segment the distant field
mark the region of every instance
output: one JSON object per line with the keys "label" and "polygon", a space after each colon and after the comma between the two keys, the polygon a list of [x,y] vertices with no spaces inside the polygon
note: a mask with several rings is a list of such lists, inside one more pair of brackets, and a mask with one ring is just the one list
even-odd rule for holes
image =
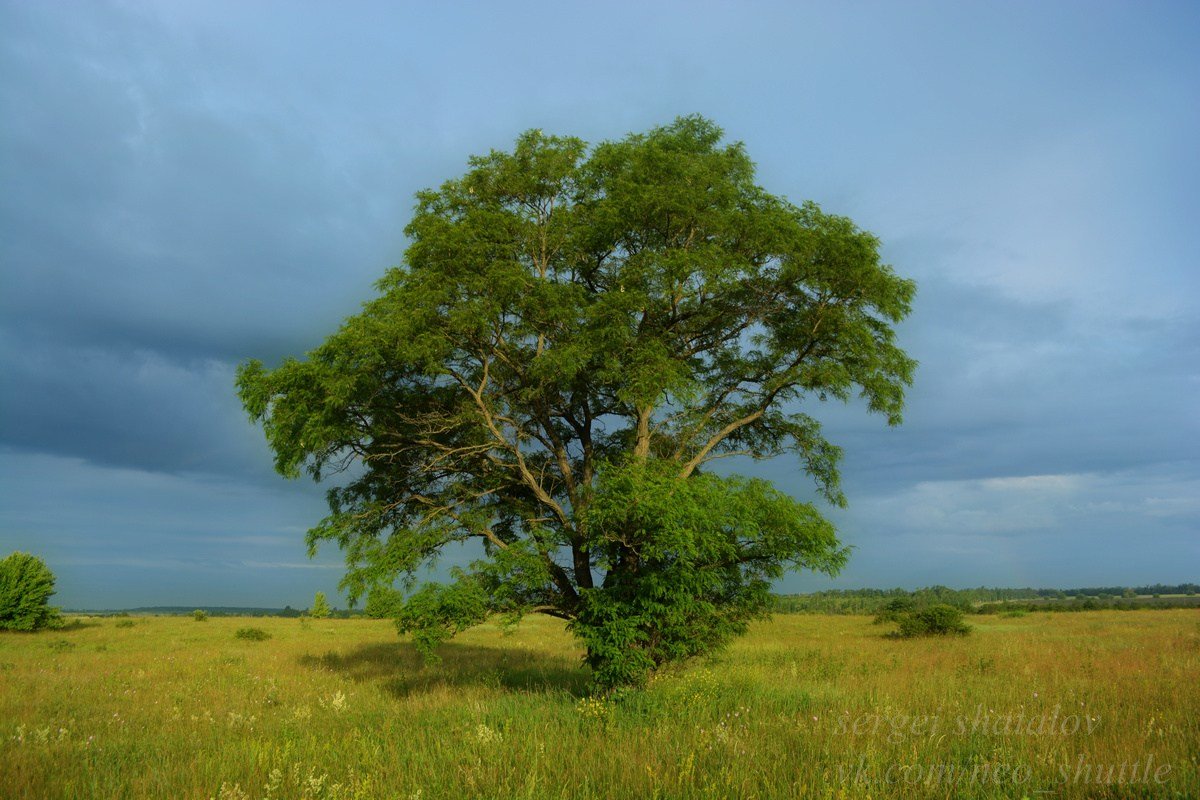
{"label": "distant field", "polygon": [[[557,621],[533,617],[508,637],[491,624],[475,628],[445,648],[442,666],[427,670],[387,621],[213,618],[203,623],[177,617],[83,619],[70,631],[0,635],[0,798],[422,798],[843,798],[1200,797],[1200,613],[1180,610],[973,617],[974,634],[955,640],[892,640],[867,617],[784,615],[757,626],[720,657],[656,680],[647,691],[618,701],[589,700],[575,644]],[[248,626],[272,634],[266,642],[236,638]]]}

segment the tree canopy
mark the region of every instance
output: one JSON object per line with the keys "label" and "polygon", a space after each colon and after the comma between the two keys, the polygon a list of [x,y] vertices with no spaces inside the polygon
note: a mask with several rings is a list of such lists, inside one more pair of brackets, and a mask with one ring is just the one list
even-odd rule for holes
{"label": "tree canopy", "polygon": [[[756,184],[754,167],[740,143],[724,144],[722,130],[704,118],[684,117],[664,127],[590,147],[578,139],[527,131],[510,151],[472,157],[465,176],[418,194],[404,261],[378,281],[379,294],[303,360],[288,359],[272,370],[253,360],[238,368],[238,392],[252,419],[261,422],[283,476],[342,477],[328,493],[330,513],[308,533],[309,549],[330,540],[344,549],[348,568],[342,586],[355,598],[399,580],[408,593],[397,618],[426,650],[492,612],[540,612],[569,620],[601,685],[638,683],[659,665],[719,646],[767,607],[771,581],[795,567],[835,573],[847,558],[832,526],[813,506],[784,495],[764,480],[720,476],[708,468],[717,458],[794,456],[829,503],[845,504],[838,473],[839,450],[809,413],[817,402],[862,396],[867,408],[897,425],[915,364],[895,342],[894,326],[909,313],[915,286],[880,261],[878,240],[848,219],[771,194]],[[415,587],[414,579],[449,543],[481,541],[482,557],[447,583]]]}

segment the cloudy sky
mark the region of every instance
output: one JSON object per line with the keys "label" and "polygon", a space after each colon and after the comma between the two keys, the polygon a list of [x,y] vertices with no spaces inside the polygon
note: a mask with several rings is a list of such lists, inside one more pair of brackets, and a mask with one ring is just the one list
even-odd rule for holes
{"label": "cloudy sky", "polygon": [[[1068,586],[1197,580],[1200,575],[1200,404],[1200,6],[1193,2],[797,3],[570,3],[0,2],[0,554],[16,549],[42,554],[59,578],[58,603],[68,607],[123,607],[152,604],[308,606],[315,590],[336,591],[339,554],[305,558],[303,532],[324,513],[321,487],[277,478],[261,434],[248,424],[231,385],[238,362],[303,354],[356,310],[385,268],[400,261],[414,191],[462,174],[468,155],[505,147],[529,127],[601,141],[701,112],[745,144],[767,189],[847,215],[882,238],[886,259],[920,288],[901,340],[921,364],[903,428],[892,429],[855,406],[820,409],[834,440],[844,446],[849,508],[834,515],[855,556],[837,581],[793,575],[780,588],[947,585]],[[813,493],[791,462],[751,465],[802,498]]]}

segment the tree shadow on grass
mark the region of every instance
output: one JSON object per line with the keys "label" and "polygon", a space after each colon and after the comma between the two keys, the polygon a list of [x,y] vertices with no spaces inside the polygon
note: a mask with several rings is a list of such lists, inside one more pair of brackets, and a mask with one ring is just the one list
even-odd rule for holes
{"label": "tree shadow on grass", "polygon": [[39,637],[44,638],[49,635],[65,633],[93,628],[102,627],[100,622],[75,618],[70,618],[54,624],[49,625],[33,630],[20,630],[0,629],[0,633],[7,634],[23,635],[31,637]]}
{"label": "tree shadow on grass", "polygon": [[585,695],[590,678],[588,671],[573,658],[558,657],[524,649],[482,647],[451,642],[442,644],[438,649],[439,663],[428,665],[410,642],[365,644],[346,654],[329,652],[322,656],[304,655],[299,660],[300,665],[312,669],[325,669],[345,675],[357,682],[379,683],[396,698],[404,698],[448,687],[487,686],[499,687],[518,692],[565,692],[578,697]]}
{"label": "tree shadow on grass", "polygon": [[58,627],[50,629],[59,632],[68,632],[92,628],[103,627],[100,622],[89,619],[71,618]]}

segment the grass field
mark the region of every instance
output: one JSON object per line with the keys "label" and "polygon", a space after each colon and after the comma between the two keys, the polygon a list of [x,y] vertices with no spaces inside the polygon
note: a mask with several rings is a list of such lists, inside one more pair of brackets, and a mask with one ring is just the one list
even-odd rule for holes
{"label": "grass field", "polygon": [[[441,666],[427,669],[387,622],[367,620],[84,618],[68,631],[0,635],[0,798],[509,798],[841,798],[1200,797],[1200,614],[1193,610],[974,617],[972,635],[952,640],[893,640],[866,617],[782,615],[760,624],[721,656],[661,677],[646,690],[615,701],[589,698],[575,643],[557,621],[531,617],[509,636],[486,624],[446,645]],[[261,627],[273,637],[263,642],[235,636],[242,627]]]}

